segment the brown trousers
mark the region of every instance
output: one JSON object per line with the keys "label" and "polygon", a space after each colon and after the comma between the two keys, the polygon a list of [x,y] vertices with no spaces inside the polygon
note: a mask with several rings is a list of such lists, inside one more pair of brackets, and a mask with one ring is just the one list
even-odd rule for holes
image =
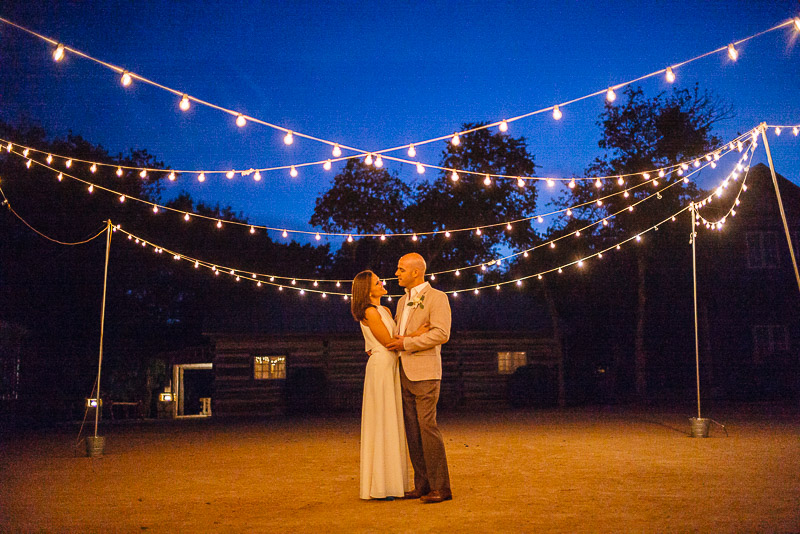
{"label": "brown trousers", "polygon": [[423,490],[450,490],[450,483],[443,439],[437,425],[436,412],[440,389],[440,380],[409,381],[400,362],[400,372],[404,420],[410,458],[414,469],[414,487]]}

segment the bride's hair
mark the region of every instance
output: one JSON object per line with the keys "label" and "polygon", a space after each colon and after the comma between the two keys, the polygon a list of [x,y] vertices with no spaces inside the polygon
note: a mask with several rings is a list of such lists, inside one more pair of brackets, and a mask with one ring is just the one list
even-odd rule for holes
{"label": "bride's hair", "polygon": [[357,274],[352,283],[351,308],[351,312],[355,320],[360,322],[364,319],[366,309],[374,306],[370,301],[370,291],[372,283],[372,278],[374,274],[371,270],[366,270]]}

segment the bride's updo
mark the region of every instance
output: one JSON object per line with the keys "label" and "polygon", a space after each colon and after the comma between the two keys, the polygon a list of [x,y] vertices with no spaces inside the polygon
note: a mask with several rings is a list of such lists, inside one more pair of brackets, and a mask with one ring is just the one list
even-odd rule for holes
{"label": "bride's updo", "polygon": [[374,306],[370,301],[370,293],[372,282],[372,278],[375,274],[370,270],[366,270],[357,274],[352,283],[351,306],[351,312],[355,320],[360,322],[364,319],[366,309]]}

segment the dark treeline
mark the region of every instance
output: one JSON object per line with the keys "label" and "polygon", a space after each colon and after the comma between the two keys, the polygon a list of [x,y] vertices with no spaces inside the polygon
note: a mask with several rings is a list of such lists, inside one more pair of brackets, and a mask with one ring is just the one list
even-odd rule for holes
{"label": "dark treeline", "polygon": [[[400,254],[416,249],[428,258],[431,272],[487,263],[487,268],[440,275],[434,283],[446,291],[525,277],[582,258],[651,226],[699,193],[692,186],[679,187],[624,217],[610,217],[623,198],[555,218],[492,227],[496,222],[517,220],[554,209],[537,204],[541,184],[502,180],[484,181],[484,174],[532,176],[537,167],[524,139],[485,129],[461,137],[461,146],[445,145],[439,165],[477,173],[461,173],[456,182],[448,171],[411,187],[386,170],[349,160],[317,203],[310,223],[326,231],[392,233],[479,227],[483,230],[408,239],[358,239],[335,250],[322,246],[276,243],[262,233],[252,237],[246,226],[215,229],[212,223],[159,213],[99,190],[89,194],[86,185],[67,178],[59,182],[53,172],[3,150],[0,159],[0,184],[12,208],[35,228],[62,242],[86,239],[102,230],[107,220],[168,249],[221,265],[298,277],[348,279],[365,267],[391,277]],[[531,325],[532,330],[549,332],[563,345],[573,403],[606,397],[641,398],[675,387],[691,387],[693,340],[691,336],[691,267],[687,214],[647,234],[642,243],[629,244],[581,267],[573,266],[502,288],[498,293],[486,288],[478,298],[499,299],[508,291],[522,292],[551,319],[547,325]],[[139,250],[117,233],[112,241],[106,314],[104,390],[120,400],[140,398],[166,377],[159,353],[205,343],[202,333],[237,324],[240,331],[256,331],[274,316],[275,328],[290,329],[273,310],[297,304],[297,295],[279,295],[272,287],[258,291],[227,276],[216,277],[151,249]],[[105,245],[104,235],[85,245],[65,246],[43,239],[5,209],[0,214],[0,321],[25,328],[20,394],[28,399],[83,399],[90,393],[96,372]],[[710,149],[719,141],[711,134],[713,124],[730,114],[720,103],[696,90],[679,90],[647,99],[640,90],[628,89],[626,102],[606,107],[598,123],[604,157],[587,166],[588,177],[632,173],[665,166]],[[144,149],[116,155],[76,135],[54,140],[37,126],[0,124],[2,138],[46,152],[30,156],[40,162],[48,152],[124,166],[166,168]],[[114,167],[101,167],[91,175],[86,164],[75,163],[71,173],[131,196],[160,203],[162,172],[143,180],[131,170],[118,177]],[[228,207],[202,205],[184,193],[167,205],[225,220],[249,221]],[[611,180],[599,191],[589,182],[570,190],[554,203],[563,208],[623,189]],[[606,216],[611,224],[592,226],[576,238],[575,230]],[[495,257],[539,246],[497,265]],[[563,235],[554,249],[544,244]],[[676,363],[675,354],[685,355],[685,362]],[[346,306],[335,307],[346,316]]]}

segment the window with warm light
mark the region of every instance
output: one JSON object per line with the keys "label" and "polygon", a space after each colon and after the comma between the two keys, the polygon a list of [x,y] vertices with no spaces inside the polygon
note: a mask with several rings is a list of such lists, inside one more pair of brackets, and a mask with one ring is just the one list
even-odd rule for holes
{"label": "window with warm light", "polygon": [[527,361],[526,352],[498,352],[498,372],[501,374],[511,374],[518,368],[526,365]]}
{"label": "window with warm light", "polygon": [[286,379],[286,356],[254,356],[254,379],[259,380]]}
{"label": "window with warm light", "polygon": [[778,237],[778,233],[771,231],[755,231],[746,233],[747,257],[747,264],[749,269],[770,269],[779,267]]}
{"label": "window with warm light", "polygon": [[772,355],[789,351],[787,328],[783,325],[756,325],[752,327],[753,343],[753,355],[755,363],[767,363]]}

